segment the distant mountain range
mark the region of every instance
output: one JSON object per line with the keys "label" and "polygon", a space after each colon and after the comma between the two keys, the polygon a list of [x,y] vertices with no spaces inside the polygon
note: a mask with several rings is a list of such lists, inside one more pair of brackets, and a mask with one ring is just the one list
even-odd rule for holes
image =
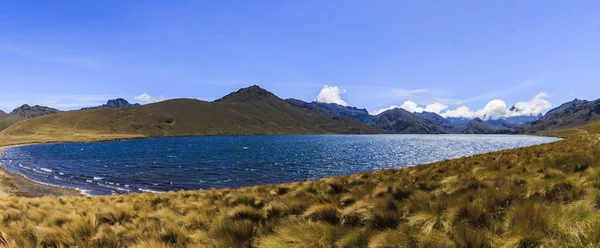
{"label": "distant mountain range", "polygon": [[63,112],[26,120],[13,125],[3,131],[2,135],[67,136],[73,133],[84,134],[122,134],[148,136],[214,135],[255,134],[302,134],[325,133],[378,133],[375,129],[355,120],[343,117],[318,114],[298,108],[281,99],[273,94],[257,86],[251,86],[230,94],[213,102],[209,102],[192,99],[175,99],[136,107],[118,108],[104,108],[89,110]]}
{"label": "distant mountain range", "polygon": [[326,133],[403,133],[426,134],[496,134],[533,133],[539,131],[572,127],[581,125],[600,116],[600,100],[593,101],[575,100],[564,104],[550,111],[546,115],[528,116],[519,116],[490,120],[458,118],[445,118],[432,112],[412,113],[400,108],[391,109],[373,116],[365,109],[340,105],[331,103],[307,102],[296,99],[281,99],[272,93],[255,85],[229,94],[213,102],[208,102],[191,99],[175,99],[147,105],[132,104],[121,98],[110,100],[105,104],[76,111],[61,112],[50,107],[24,105],[8,113],[0,111],[0,131],[6,129],[3,134],[14,134],[51,132],[58,127],[71,131],[116,134],[132,134],[150,136],[189,135]]}
{"label": "distant mountain range", "polygon": [[377,115],[370,115],[366,109],[359,109],[355,107],[342,106],[334,103],[306,102],[296,99],[286,99],[289,103],[300,108],[317,113],[333,116],[340,116],[351,118],[378,129],[382,132],[389,133],[422,133],[439,134],[443,133],[456,134],[509,134],[521,132],[519,126],[528,121],[536,121],[540,116],[527,116],[515,117],[493,120],[489,120],[458,118],[445,118],[435,113],[428,112],[416,113],[412,113],[400,108],[396,108],[385,111]]}

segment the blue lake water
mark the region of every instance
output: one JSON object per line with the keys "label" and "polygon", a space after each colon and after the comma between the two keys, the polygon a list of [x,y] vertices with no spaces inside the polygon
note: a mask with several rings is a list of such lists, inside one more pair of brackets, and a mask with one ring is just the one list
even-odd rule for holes
{"label": "blue lake water", "polygon": [[528,146],[556,141],[556,138],[512,135],[293,135],[289,136],[212,136],[153,138],[94,143],[65,143],[34,145],[6,148],[0,155],[0,163],[9,170],[43,183],[74,188],[91,195],[132,193],[137,192],[155,192],[185,189],[200,189],[243,186],[307,180],[329,176],[400,167],[519,147]]}

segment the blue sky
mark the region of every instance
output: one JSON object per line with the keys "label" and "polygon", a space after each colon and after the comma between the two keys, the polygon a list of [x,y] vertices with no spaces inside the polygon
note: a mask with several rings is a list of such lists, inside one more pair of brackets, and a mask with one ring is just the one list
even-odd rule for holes
{"label": "blue sky", "polygon": [[64,110],[99,104],[110,98],[120,97],[139,102],[184,97],[212,100],[244,86],[257,84],[284,98],[296,98],[312,102],[321,93],[322,101],[337,101],[367,109],[372,112],[391,106],[402,106],[417,111],[427,109],[442,113],[456,110],[457,115],[474,115],[502,110],[499,100],[509,108],[518,102],[531,111],[546,111],[549,104],[555,105],[574,99],[600,99],[600,3],[593,1],[364,1],[269,0],[240,1],[220,1],[43,1],[0,1],[0,109],[7,111],[23,103],[51,105]]}

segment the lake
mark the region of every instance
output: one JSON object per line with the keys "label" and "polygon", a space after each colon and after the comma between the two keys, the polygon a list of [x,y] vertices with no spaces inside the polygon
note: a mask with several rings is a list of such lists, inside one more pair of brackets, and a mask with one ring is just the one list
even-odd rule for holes
{"label": "lake", "polygon": [[308,180],[324,177],[408,166],[501,150],[553,142],[557,138],[514,135],[282,135],[278,136],[210,136],[151,138],[92,143],[65,143],[30,145],[6,148],[0,155],[0,162],[6,169],[23,175],[38,182],[77,189],[89,195],[124,194],[138,192],[158,192],[185,189],[201,189],[244,186]]}

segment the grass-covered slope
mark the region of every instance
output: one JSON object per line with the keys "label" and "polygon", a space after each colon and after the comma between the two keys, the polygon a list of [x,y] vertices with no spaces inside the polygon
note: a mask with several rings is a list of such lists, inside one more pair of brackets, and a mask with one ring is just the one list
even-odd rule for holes
{"label": "grass-covered slope", "polygon": [[25,119],[33,118],[46,115],[54,114],[60,112],[59,110],[43,106],[36,105],[32,106],[25,104],[15,109],[10,113],[6,113],[0,110],[0,131],[1,131],[18,122]]}
{"label": "grass-covered slope", "polygon": [[64,112],[22,121],[9,127],[0,134],[9,139],[14,139],[20,137],[31,137],[35,139],[60,141],[64,139],[69,139],[74,135],[84,134],[88,135],[161,136],[188,135],[264,134],[340,133],[374,133],[373,129],[356,121],[347,119],[315,114],[295,107],[258,86],[253,86],[231,94],[215,102],[208,102],[190,99],[176,99],[138,107],[120,108],[109,108],[89,110]]}
{"label": "grass-covered slope", "polygon": [[0,200],[0,243],[8,246],[31,247],[41,246],[52,247],[70,246],[85,247],[503,247],[596,247],[600,245],[600,138],[596,135],[577,130],[575,135],[563,141],[538,146],[502,151],[465,158],[394,170],[387,170],[305,182],[231,189],[172,192],[161,194],[137,194],[118,196],[80,197],[8,198]]}

